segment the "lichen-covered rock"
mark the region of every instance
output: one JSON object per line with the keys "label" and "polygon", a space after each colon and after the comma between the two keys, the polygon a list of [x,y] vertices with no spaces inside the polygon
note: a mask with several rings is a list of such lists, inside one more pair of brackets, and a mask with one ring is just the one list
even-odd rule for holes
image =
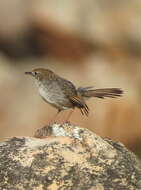
{"label": "lichen-covered rock", "polygon": [[117,143],[110,140],[101,138],[89,130],[81,128],[66,123],[62,125],[57,124],[38,130],[35,136],[42,137],[47,136],[46,138],[16,137],[13,138],[0,144],[0,190],[72,190],[141,190],[141,163],[132,152],[128,151],[121,143]]}

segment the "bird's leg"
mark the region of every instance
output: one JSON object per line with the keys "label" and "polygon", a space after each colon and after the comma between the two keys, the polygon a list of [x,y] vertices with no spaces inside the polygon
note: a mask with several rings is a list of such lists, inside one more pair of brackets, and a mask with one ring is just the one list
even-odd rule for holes
{"label": "bird's leg", "polygon": [[58,115],[58,114],[62,111],[58,109],[58,111],[57,112],[49,122],[49,126],[50,125],[54,123],[56,123],[56,119]]}
{"label": "bird's leg", "polygon": [[[50,120],[49,125],[54,124],[52,123],[56,123],[57,120],[56,119],[58,115],[61,111],[64,111],[62,110],[58,110],[54,117]],[[71,109],[64,121],[60,123],[63,123],[70,122],[68,121],[74,110],[75,109]]]}
{"label": "bird's leg", "polygon": [[64,122],[70,122],[68,121],[74,110],[74,109],[75,108],[71,109],[67,117]]}

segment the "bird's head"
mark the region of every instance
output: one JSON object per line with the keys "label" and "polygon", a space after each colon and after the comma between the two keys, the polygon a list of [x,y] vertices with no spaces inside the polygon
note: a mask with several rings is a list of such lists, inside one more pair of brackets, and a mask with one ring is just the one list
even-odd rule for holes
{"label": "bird's head", "polygon": [[29,72],[25,72],[25,74],[33,76],[33,77],[39,81],[46,80],[50,80],[54,78],[55,76],[55,74],[50,70],[42,68],[35,68],[37,69],[33,69],[33,70]]}

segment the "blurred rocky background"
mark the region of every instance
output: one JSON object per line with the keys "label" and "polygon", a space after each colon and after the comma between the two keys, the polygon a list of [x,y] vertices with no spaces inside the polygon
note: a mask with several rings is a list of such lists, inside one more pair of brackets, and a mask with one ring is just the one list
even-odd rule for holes
{"label": "blurred rocky background", "polygon": [[[51,69],[63,77],[68,79],[78,86],[93,86],[97,88],[112,87],[121,87],[124,91],[124,97],[117,99],[92,99],[87,103],[91,111],[89,117],[85,117],[80,114],[79,110],[75,110],[71,118],[71,122],[90,129],[102,137],[109,137],[116,141],[120,141],[137,154],[141,156],[141,152],[140,148],[141,144],[141,0],[124,0],[120,1],[112,0],[77,0],[64,0],[60,1],[56,0],[32,0],[28,1],[16,0],[0,0],[0,93],[0,141],[12,136],[32,136],[38,127],[44,127],[57,111],[47,104],[38,96],[36,88],[33,81],[30,77],[24,75],[24,72],[37,67],[42,67]],[[68,114],[68,111],[60,113],[60,120]]]}

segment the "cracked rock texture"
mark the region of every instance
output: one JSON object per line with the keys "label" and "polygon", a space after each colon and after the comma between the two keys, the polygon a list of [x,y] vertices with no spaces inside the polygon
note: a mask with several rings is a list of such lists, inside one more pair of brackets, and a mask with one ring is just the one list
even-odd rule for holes
{"label": "cracked rock texture", "polygon": [[[0,190],[72,190],[141,190],[141,163],[133,153],[129,151],[120,143],[114,142],[110,139],[102,138],[90,131],[67,123],[64,124],[54,124],[51,126],[43,128],[37,131],[34,138],[30,137],[15,137],[4,142],[0,143]],[[48,136],[45,138],[36,138],[39,137]]]}

